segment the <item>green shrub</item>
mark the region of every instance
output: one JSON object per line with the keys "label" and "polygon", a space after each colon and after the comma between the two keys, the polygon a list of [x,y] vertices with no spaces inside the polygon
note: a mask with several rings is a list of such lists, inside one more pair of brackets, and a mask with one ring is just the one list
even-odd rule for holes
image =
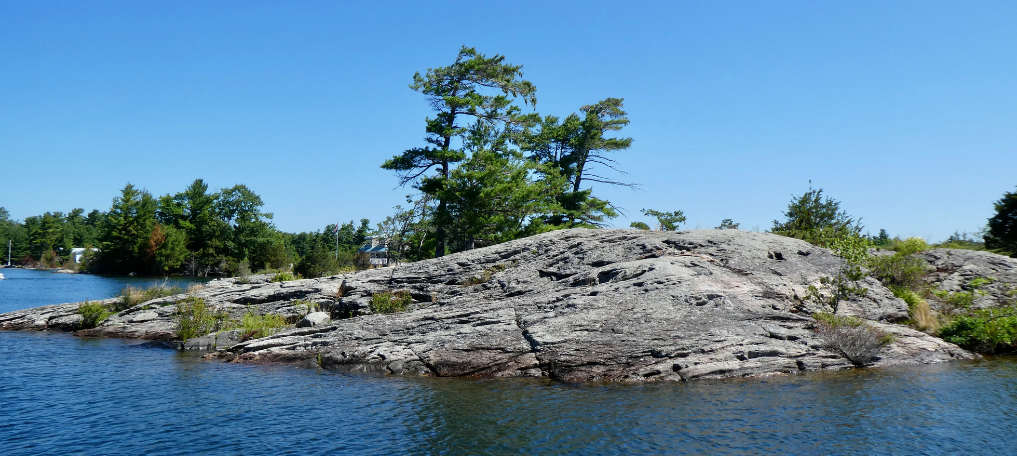
{"label": "green shrub", "polygon": [[904,240],[896,240],[892,242],[889,249],[894,251],[901,255],[911,255],[923,252],[930,248],[924,239],[916,237],[912,237]]}
{"label": "green shrub", "polygon": [[209,305],[202,298],[190,297],[177,303],[177,311],[175,315],[177,322],[177,337],[185,342],[191,338],[229,329],[230,323],[228,313],[219,310]]}
{"label": "green shrub", "polygon": [[339,252],[338,255],[333,251],[329,251],[323,248],[319,247],[306,254],[295,266],[294,271],[304,277],[311,278],[317,278],[336,274],[344,272],[349,272],[359,268],[355,266],[357,259],[357,255],[353,252]]}
{"label": "green shrub", "polygon": [[976,311],[972,314],[958,317],[943,327],[939,332],[939,337],[963,348],[981,353],[992,354],[1013,353],[1017,352],[1017,308],[989,309]]}
{"label": "green shrub", "polygon": [[84,329],[94,328],[103,321],[111,314],[108,308],[99,302],[86,301],[78,307],[77,312],[82,315],[82,320],[81,327]]}
{"label": "green shrub", "polygon": [[265,315],[260,315],[249,310],[242,318],[240,322],[239,327],[242,333],[242,340],[246,340],[265,337],[276,333],[287,325],[286,321],[282,316],[273,314]]}
{"label": "green shrub", "polygon": [[394,313],[404,311],[409,304],[413,302],[410,294],[406,292],[398,291],[393,293],[380,293],[376,294],[372,297],[372,301],[370,305],[372,312],[381,314]]}
{"label": "green shrub", "polygon": [[829,313],[814,313],[813,318],[818,322],[823,323],[835,328],[844,327],[858,327],[866,324],[861,319],[851,316],[839,316]]}
{"label": "green shrub", "polygon": [[958,292],[950,292],[942,290],[934,291],[934,295],[947,305],[947,309],[952,312],[969,309],[973,305],[976,291],[975,290]]}
{"label": "green shrub", "polygon": [[917,293],[905,287],[899,286],[889,286],[890,290],[893,292],[894,296],[903,300],[908,304],[910,325],[916,329],[931,332],[935,332],[938,328],[939,322],[928,303],[928,302]]}
{"label": "green shrub", "polygon": [[279,272],[273,276],[270,280],[272,282],[282,282],[296,280],[293,274],[288,272]]}
{"label": "green shrub", "polygon": [[[889,288],[905,288],[913,292],[921,292],[926,286],[924,279],[928,272],[928,266],[926,260],[899,251],[891,256],[871,256],[867,261],[867,266],[870,271],[870,275],[878,280]],[[910,251],[911,247],[904,251]]]}

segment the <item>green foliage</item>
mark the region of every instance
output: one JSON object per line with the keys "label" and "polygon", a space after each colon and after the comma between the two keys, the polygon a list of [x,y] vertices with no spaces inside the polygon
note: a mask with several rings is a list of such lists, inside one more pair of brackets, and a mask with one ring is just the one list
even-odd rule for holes
{"label": "green foliage", "polygon": [[739,229],[740,223],[734,223],[732,219],[723,219],[718,227],[714,228],[719,230],[732,229],[736,230]]}
{"label": "green foliage", "polygon": [[117,297],[118,299],[113,305],[113,310],[117,312],[128,309],[144,302],[155,299],[174,295],[184,293],[185,290],[177,286],[172,286],[167,283],[155,284],[146,287],[138,287],[131,285],[126,286],[120,290]]}
{"label": "green foliage", "polygon": [[[382,168],[400,173],[401,185],[412,183],[425,194],[437,200],[435,214],[437,221],[435,233],[436,241],[435,256],[444,256],[446,244],[446,222],[450,220],[449,209],[449,196],[445,192],[457,164],[466,160],[470,151],[464,146],[472,139],[467,137],[470,132],[521,121],[520,109],[512,104],[517,97],[530,106],[536,103],[535,86],[522,79],[521,66],[506,64],[502,55],[487,57],[473,49],[463,46],[453,65],[428,70],[425,75],[415,74],[411,88],[424,94],[435,111],[435,117],[426,120],[426,141],[428,146],[409,149],[382,164]],[[484,138],[496,137],[502,144],[506,138],[501,132],[485,132]],[[462,119],[469,119],[474,122],[470,125],[461,124]],[[455,147],[454,138],[462,143],[464,147]],[[425,175],[431,168],[438,171],[433,175]]]}
{"label": "green foliage", "polygon": [[990,354],[1013,353],[1017,352],[1017,308],[1007,308],[985,309],[976,311],[969,315],[964,315],[957,318],[943,327],[939,332],[939,337],[947,341],[976,352]]}
{"label": "green foliage", "polygon": [[894,251],[901,255],[912,255],[926,251],[930,248],[924,239],[916,237],[912,237],[901,241],[895,241],[890,244],[889,249]]}
{"label": "green foliage", "polygon": [[84,329],[94,328],[111,315],[110,310],[104,305],[98,302],[86,301],[78,307],[77,313],[82,314],[82,320],[81,327]]}
{"label": "green foliage", "polygon": [[260,315],[250,310],[242,316],[237,329],[240,329],[242,334],[242,340],[246,340],[260,338],[275,334],[288,325],[282,316],[274,314]]}
{"label": "green foliage", "polygon": [[634,222],[630,223],[630,227],[633,228],[641,230],[648,231],[651,229],[650,226],[643,222],[635,221],[637,222]]}
{"label": "green foliage", "polygon": [[994,203],[995,215],[988,222],[988,228],[984,238],[986,248],[1013,256],[1017,256],[1017,191],[1004,193],[1001,199]]}
{"label": "green foliage", "polygon": [[687,220],[682,211],[666,212],[658,211],[651,209],[644,209],[641,211],[644,215],[656,218],[657,222],[657,229],[660,231],[677,231],[681,223],[683,223]]}
{"label": "green foliage", "polygon": [[888,286],[894,296],[903,300],[906,302],[911,312],[925,300],[916,292],[904,286]]}
{"label": "green foliage", "polygon": [[282,282],[296,280],[295,276],[291,273],[287,272],[279,272],[273,276],[270,280],[270,282]]}
{"label": "green foliage", "polygon": [[408,305],[412,303],[412,297],[408,292],[399,291],[392,293],[379,293],[372,296],[370,308],[373,313],[382,314],[395,313],[404,311]]}
{"label": "green foliage", "polygon": [[977,233],[969,233],[956,231],[945,241],[934,245],[935,248],[952,249],[959,249],[979,251],[986,251],[984,237],[986,230]]}
{"label": "green foliage", "polygon": [[928,265],[923,259],[910,255],[898,252],[891,256],[873,256],[869,258],[867,266],[870,270],[870,275],[892,289],[894,287],[906,289],[910,291],[920,293],[924,291],[925,285],[924,279],[928,272]]}
{"label": "green foliage", "polygon": [[352,252],[340,252],[337,256],[335,253],[319,247],[309,253],[300,260],[294,269],[295,272],[306,278],[317,278],[350,271],[355,270],[354,264],[356,259],[356,253]]}
{"label": "green foliage", "polygon": [[99,258],[100,268],[106,272],[126,274],[130,272],[145,273],[151,268],[145,265],[145,258],[155,253],[149,250],[149,242],[156,223],[156,202],[147,191],[136,189],[132,184],[128,184],[121,190],[121,196],[114,199],[113,204],[106,217],[99,243],[100,254]]}
{"label": "green foliage", "polygon": [[542,181],[553,194],[553,204],[549,205],[550,211],[543,216],[543,223],[556,227],[600,227],[605,220],[618,214],[608,201],[592,196],[592,190],[582,188],[584,182],[591,182],[632,187],[633,185],[615,181],[594,173],[596,165],[615,170],[616,162],[605,154],[628,149],[632,142],[631,138],[605,137],[610,132],[619,131],[629,123],[621,98],[607,98],[593,105],[588,105],[581,108],[583,115],[573,114],[560,121],[557,116],[546,116],[534,125],[534,129],[527,128],[518,138],[520,148],[533,163],[537,164],[535,171],[542,176]]}
{"label": "green foliage", "polygon": [[783,223],[774,219],[772,233],[801,239],[819,246],[828,247],[832,241],[848,237],[859,237],[862,228],[860,224],[846,214],[840,207],[840,202],[822,195],[823,189],[815,190],[810,186],[809,190],[799,197],[793,197],[786,212],[783,213],[786,219]]}
{"label": "green foliage", "polygon": [[230,325],[229,314],[209,305],[202,298],[190,297],[177,303],[177,311],[175,315],[177,322],[177,337],[185,342],[189,339],[228,329]]}

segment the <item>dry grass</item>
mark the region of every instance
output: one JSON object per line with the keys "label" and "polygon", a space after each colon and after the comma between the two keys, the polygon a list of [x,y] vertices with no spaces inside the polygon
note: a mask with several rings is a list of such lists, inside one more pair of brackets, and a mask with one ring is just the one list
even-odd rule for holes
{"label": "dry grass", "polygon": [[914,325],[918,330],[933,334],[939,330],[940,326],[940,321],[935,312],[931,308],[927,301],[921,300],[911,308],[911,317]]}
{"label": "dry grass", "polygon": [[815,330],[829,348],[842,353],[848,360],[857,365],[865,365],[873,363],[879,359],[879,353],[882,348],[894,342],[895,337],[876,328],[855,317],[842,317],[821,313],[812,315],[816,318]]}

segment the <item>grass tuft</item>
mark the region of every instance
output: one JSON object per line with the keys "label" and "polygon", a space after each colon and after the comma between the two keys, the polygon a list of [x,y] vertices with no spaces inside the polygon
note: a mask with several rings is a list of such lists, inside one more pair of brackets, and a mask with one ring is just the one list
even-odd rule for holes
{"label": "grass tuft", "polygon": [[372,297],[372,301],[370,305],[372,312],[382,314],[395,313],[404,311],[409,304],[412,303],[412,297],[408,292],[400,291],[392,293],[380,293],[376,294]]}

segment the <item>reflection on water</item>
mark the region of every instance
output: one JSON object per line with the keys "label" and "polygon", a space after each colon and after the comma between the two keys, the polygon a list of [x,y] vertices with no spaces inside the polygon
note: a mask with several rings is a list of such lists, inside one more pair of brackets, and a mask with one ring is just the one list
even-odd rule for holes
{"label": "reflection on water", "polygon": [[[295,454],[816,454],[1013,454],[1011,436],[1017,429],[1017,363],[1013,358],[872,370],[858,370],[777,377],[668,384],[623,385],[605,384],[568,385],[541,380],[466,380],[353,375],[290,367],[226,364],[201,360],[199,354],[146,347],[135,341],[75,338],[64,333],[0,332],[0,453],[15,455],[58,454]],[[11,289],[32,290],[23,286],[0,288],[0,304],[11,305]],[[68,278],[35,281],[35,287],[45,287]],[[50,303],[68,299],[48,297]]]}

